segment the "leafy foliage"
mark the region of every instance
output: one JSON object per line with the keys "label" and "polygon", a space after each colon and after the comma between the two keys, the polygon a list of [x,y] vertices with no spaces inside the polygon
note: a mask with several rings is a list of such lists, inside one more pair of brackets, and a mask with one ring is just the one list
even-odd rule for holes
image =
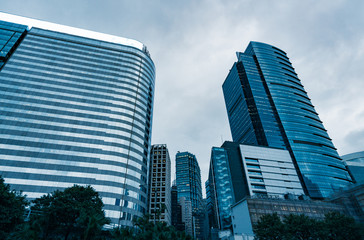
{"label": "leafy foliage", "polygon": [[43,196],[34,200],[33,205],[31,209],[32,213],[29,221],[18,235],[18,239],[82,239],[86,240],[97,239],[101,232],[103,225],[109,223],[109,219],[106,218],[102,209],[103,205],[102,201],[97,192],[90,186],[85,187],[76,185],[72,187],[68,188],[63,191],[57,191]]}
{"label": "leafy foliage", "polygon": [[362,225],[355,222],[353,218],[344,215],[339,213],[333,212],[325,215],[325,219],[321,221],[310,218],[304,215],[290,215],[284,216],[282,221],[276,213],[262,216],[258,222],[253,228],[257,240],[279,239],[286,240],[354,240],[363,239],[364,235],[364,230]]}
{"label": "leafy foliage", "polygon": [[25,208],[28,204],[25,198],[22,194],[10,189],[10,186],[4,182],[4,180],[0,175],[0,239],[6,239],[7,236],[16,229],[16,227],[23,223],[24,220]]}
{"label": "leafy foliage", "polygon": [[281,240],[284,233],[284,226],[281,220],[277,214],[278,213],[273,213],[275,214],[270,214],[264,215],[260,218],[258,222],[254,227],[254,232],[256,236],[257,239],[262,240]]}
{"label": "leafy foliage", "polygon": [[113,234],[113,239],[120,240],[167,240],[171,239],[182,240],[192,240],[192,237],[188,235],[184,232],[177,231],[174,227],[168,225],[164,222],[153,222],[149,220],[149,215],[145,215],[144,217],[138,219],[134,222],[135,228],[118,228],[114,229]]}

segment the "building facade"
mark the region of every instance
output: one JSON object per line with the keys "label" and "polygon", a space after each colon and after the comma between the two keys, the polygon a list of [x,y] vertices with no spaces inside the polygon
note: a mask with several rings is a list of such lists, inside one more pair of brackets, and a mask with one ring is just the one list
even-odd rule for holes
{"label": "building facade", "polygon": [[152,146],[151,152],[150,177],[149,200],[149,214],[153,220],[166,222],[169,225],[171,225],[171,212],[172,214],[171,205],[171,163],[169,153],[166,144],[157,144]]}
{"label": "building facade", "polygon": [[288,196],[298,197],[304,195],[304,193],[288,150],[275,148],[240,144],[225,141],[221,148],[212,147],[208,184],[206,195],[208,196],[209,216],[210,226],[221,231],[228,230],[232,230],[231,210],[231,206],[245,198],[250,197],[259,197],[283,199]]}
{"label": "building facade", "polygon": [[185,227],[185,231],[188,235],[193,236],[194,236],[194,230],[193,213],[192,208],[193,210],[192,203],[192,202],[184,197],[180,197],[179,200],[180,206],[181,204],[182,214],[182,222],[184,222]]}
{"label": "building facade", "polygon": [[0,80],[0,173],[8,184],[16,190],[21,190],[30,200],[57,190],[62,190],[75,184],[92,186],[102,198],[106,215],[116,225],[132,226],[132,218],[142,216],[147,210],[147,168],[149,159],[154,89],[155,70],[154,65],[145,46],[137,41],[16,16],[0,13],[0,43],[1,55]]}
{"label": "building facade", "polygon": [[360,151],[362,152],[357,152],[341,156],[346,166],[354,181],[359,184],[363,184],[364,182],[364,151]]}
{"label": "building facade", "polygon": [[231,211],[232,216],[233,232],[234,236],[240,236],[240,239],[254,240],[253,227],[263,215],[277,213],[278,216],[282,218],[290,214],[299,215],[303,214],[311,218],[319,220],[323,220],[328,212],[338,212],[343,214],[347,214],[343,206],[337,204],[319,201],[291,199],[248,197],[234,204]]}
{"label": "building facade", "polygon": [[239,143],[280,148],[288,150],[298,172],[298,175],[306,193],[311,197],[321,199],[329,196],[334,192],[351,184],[351,178],[346,169],[311,102],[286,53],[278,48],[267,44],[251,41],[244,53],[237,53],[238,61],[234,63],[223,85],[223,90],[233,141]]}
{"label": "building facade", "polygon": [[291,158],[288,150],[257,146],[253,146],[240,144],[240,148],[243,162],[244,170],[248,185],[249,192],[249,196],[261,195],[282,198],[287,194],[292,194],[297,196],[304,195],[304,193]]}
{"label": "building facade", "polygon": [[200,168],[197,161],[196,156],[188,152],[178,152],[176,155],[176,182],[178,193],[178,200],[182,197],[191,202],[192,206],[192,211],[197,211],[202,200],[201,175]]}
{"label": "building facade", "polygon": [[175,230],[181,231],[185,231],[185,225],[183,221],[182,220],[182,208],[180,204],[178,202],[178,195],[177,186],[175,185],[174,184],[171,188],[171,213],[172,211],[171,218],[171,225],[177,229]]}
{"label": "building facade", "polygon": [[213,211],[213,215],[208,218],[211,219],[211,226],[222,230],[231,228],[231,224],[230,207],[235,201],[233,193],[232,180],[231,182],[230,170],[227,152],[224,148],[213,147],[211,151],[211,156],[209,172],[209,176],[208,183],[211,183],[207,190],[210,192],[205,194],[210,196],[208,196],[209,203],[207,203],[210,209],[210,216]]}

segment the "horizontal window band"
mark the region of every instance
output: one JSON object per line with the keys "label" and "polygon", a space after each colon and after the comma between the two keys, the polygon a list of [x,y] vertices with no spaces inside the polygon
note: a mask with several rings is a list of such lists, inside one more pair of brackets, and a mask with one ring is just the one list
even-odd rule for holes
{"label": "horizontal window band", "polygon": [[[136,160],[131,156],[128,162],[127,156],[122,158],[123,162],[121,161],[116,161],[106,160],[99,158],[93,157],[73,156],[69,155],[53,154],[41,154],[37,155],[37,152],[23,151],[19,151],[19,155],[15,155],[14,150],[7,150],[7,154],[0,154],[0,156],[7,160],[0,160],[3,164],[11,166],[14,164],[20,164],[18,166],[37,166],[41,168],[46,168],[41,165],[47,166],[57,166],[56,169],[61,169],[60,167],[67,169],[69,167],[77,169],[98,169],[98,171],[106,173],[113,173],[109,175],[122,173],[122,171],[126,169],[126,167],[140,174],[146,178],[147,174],[141,170],[141,166],[146,166],[141,160]],[[51,168],[55,170],[55,167]],[[36,162],[33,160],[36,159]]]}
{"label": "horizontal window band", "polygon": [[[118,162],[124,159],[129,159],[135,162],[140,164],[140,166],[145,166],[144,161],[146,161],[146,155],[141,155],[133,151],[126,151],[126,153],[118,152],[118,153],[107,151],[100,152],[75,151],[75,149],[69,150],[53,148],[45,148],[45,146],[30,146],[10,144],[4,143],[2,151],[2,155],[10,155],[30,157],[39,158],[51,159],[64,160],[74,161],[75,159],[79,159],[79,161],[92,161],[89,159],[94,159],[105,162],[104,160],[112,162]],[[46,150],[52,150],[52,152],[43,152]],[[146,169],[141,169],[146,172]]]}
{"label": "horizontal window band", "polygon": [[[55,76],[69,76],[77,78],[86,79],[84,78],[91,79],[97,79],[110,80],[111,82],[115,82],[115,79],[129,79],[136,84],[140,84],[147,92],[149,88],[149,84],[143,82],[139,75],[127,71],[123,71],[118,74],[98,74],[78,73],[71,70],[73,69],[62,69],[52,68],[49,66],[41,66],[34,64],[32,65],[26,62],[12,62],[12,64],[8,64],[6,68],[3,72],[10,72],[13,74],[22,74],[20,73],[28,74],[28,76],[39,76],[41,79],[45,74],[49,79],[56,78]],[[17,67],[21,64],[21,68]],[[38,71],[34,71],[35,68]]]}
{"label": "horizontal window band", "polygon": [[318,114],[316,112],[306,108],[301,107],[300,109],[307,111],[318,116]]}
{"label": "horizontal window band", "polygon": [[316,128],[323,131],[327,132],[327,130],[321,127],[310,124],[308,125],[315,128]]}
{"label": "horizontal window band", "polygon": [[22,106],[34,108],[45,109],[51,109],[52,111],[56,111],[79,110],[78,113],[90,115],[96,114],[105,115],[112,115],[116,116],[126,114],[121,110],[126,110],[133,114],[136,113],[145,120],[147,113],[146,109],[143,114],[141,111],[137,110],[134,104],[131,104],[131,106],[127,106],[127,104],[118,107],[117,110],[110,110],[110,108],[102,108],[99,106],[85,106],[64,102],[58,101],[60,102],[55,102],[51,99],[45,100],[41,100],[36,98],[30,98],[29,95],[24,95],[22,96],[13,96],[9,99],[10,98],[4,98],[0,99],[0,102],[4,103],[5,106],[12,105]]}
{"label": "horizontal window band", "polygon": [[52,73],[62,72],[67,73],[71,75],[92,77],[97,79],[98,78],[112,76],[121,76],[123,73],[132,75],[136,79],[141,82],[145,85],[145,87],[153,83],[149,76],[144,73],[140,72],[141,69],[135,69],[129,66],[124,66],[117,71],[107,68],[99,69],[101,68],[87,68],[82,65],[73,65],[70,63],[58,63],[54,61],[47,61],[27,56],[21,56],[17,55],[12,58],[12,65],[19,65],[25,68],[43,70],[46,72],[54,72]]}
{"label": "horizontal window band", "polygon": [[270,82],[270,84],[275,85],[282,86],[293,89],[297,90],[306,94],[307,93],[303,90],[297,87],[285,84],[273,82]]}
{"label": "horizontal window band", "polygon": [[[41,191],[44,192],[48,192],[50,193],[55,191],[56,190],[63,190],[68,187],[72,187],[73,186],[72,182],[58,182],[61,184],[57,184],[57,181],[52,182],[50,181],[48,182],[48,186],[47,185],[45,186],[43,181],[39,180],[28,180],[36,183],[38,184],[27,184],[15,183],[11,183],[11,186],[24,192],[37,192]],[[108,187],[110,192],[106,192],[102,189],[103,185],[94,185],[93,183],[92,187],[99,193],[101,197],[106,196],[104,197],[117,196],[123,196],[124,199],[128,198],[130,200],[137,202],[139,198],[135,198],[128,196],[122,195],[121,192],[125,191],[124,190],[124,188],[120,188],[112,186]],[[138,195],[142,194],[142,195],[146,194],[141,191],[136,192],[132,191],[133,194]],[[90,184],[84,183],[79,183],[77,184],[85,186]],[[130,186],[126,185],[127,188],[132,188],[134,187]],[[120,193],[121,194],[116,194],[115,192],[120,192]],[[51,184],[49,183],[54,183],[50,187]],[[10,180],[12,179],[10,178],[6,178]],[[55,186],[56,184],[61,186]],[[24,180],[26,179],[22,179],[20,180]]]}
{"label": "horizontal window band", "polygon": [[[84,99],[79,98],[75,95],[71,96],[73,97],[68,96],[64,96],[57,94],[49,94],[44,91],[43,92],[35,91],[37,89],[29,88],[23,88],[27,93],[25,96],[24,93],[18,93],[18,89],[12,87],[14,86],[7,84],[2,84],[7,82],[4,79],[0,85],[0,91],[5,98],[17,98],[36,99],[40,101],[47,99],[44,101],[50,101],[58,104],[59,102],[63,103],[66,102],[73,101],[77,103],[84,104]],[[114,104],[103,99],[91,100],[90,101],[88,97],[87,102],[91,105],[95,105],[100,107],[103,106],[107,107],[118,108],[123,105],[118,104]],[[143,102],[144,107],[143,107],[135,102],[131,102],[130,100],[125,99],[123,102],[132,106],[137,107],[144,112],[151,110],[151,105],[146,106]],[[25,100],[21,100],[22,102]],[[32,100],[35,101],[37,100]],[[78,105],[81,106],[83,105]]]}
{"label": "horizontal window band", "polygon": [[[51,143],[42,142],[35,142],[23,140],[7,139],[0,138],[0,142],[1,144],[10,145],[33,147],[52,150],[51,149],[67,151],[80,152],[94,154],[99,154],[115,156],[122,156],[119,152],[103,150],[101,149],[83,147],[71,145],[67,145]],[[131,151],[141,156],[143,156],[143,152],[142,152],[127,145],[124,145],[123,149]]]}
{"label": "horizontal window band", "polygon": [[[123,80],[109,82],[104,80],[80,78],[71,76],[63,76],[54,74],[42,73],[42,75],[36,74],[32,74],[18,71],[14,68],[10,67],[8,69],[0,74],[5,78],[7,78],[9,82],[18,82],[40,86],[46,86],[51,87],[57,89],[73,88],[77,90],[84,88],[86,93],[89,93],[90,89],[100,89],[98,96],[99,95],[104,96],[101,98],[112,98],[109,93],[113,92],[113,94],[123,94],[122,90],[127,90],[134,94],[138,91],[146,96],[151,92],[146,87],[142,85],[138,85],[138,82],[127,77]],[[147,97],[145,97],[145,102],[147,102]],[[130,97],[135,98],[135,96],[133,95]],[[102,91],[105,95],[101,95]],[[58,85],[61,88],[57,88]],[[142,94],[138,95],[143,96]]]}
{"label": "horizontal window band", "polygon": [[[50,79],[54,79],[57,80],[58,78],[63,79],[63,77],[58,76],[66,73],[65,72],[58,74],[48,74],[47,79],[44,78],[47,73],[40,71],[35,71],[28,69],[20,69],[7,65],[7,69],[2,72],[2,74],[7,74],[11,80],[15,76],[22,76],[16,79],[22,80],[28,82],[21,85],[27,84],[30,86],[34,86],[39,87],[40,85],[42,89],[47,90],[59,92],[68,93],[78,96],[79,95],[90,95],[93,97],[101,99],[108,99],[116,100],[120,99],[113,95],[120,94],[117,90],[112,93],[106,91],[101,95],[102,91],[96,93],[92,90],[83,90],[77,85],[73,88],[62,85],[62,82],[52,81],[52,85],[59,85],[56,87],[50,86],[50,84],[45,84],[44,82],[50,82]],[[139,97],[144,99],[147,104],[148,101],[147,95],[150,91],[146,90],[150,88],[145,86],[144,85],[145,91],[143,91],[145,95],[139,94]],[[142,91],[140,87],[138,87],[139,82],[135,79],[135,83],[140,91]],[[35,84],[26,79],[32,79],[39,84]],[[16,81],[12,80],[12,85],[16,85]],[[135,96],[128,94],[133,99],[135,99]],[[95,76],[90,76],[86,78],[95,78]],[[38,77],[43,81],[39,82]],[[128,96],[125,92],[122,95]],[[27,74],[27,76],[23,76],[21,75]],[[129,82],[124,81],[125,84]],[[93,88],[97,89],[97,86]]]}
{"label": "horizontal window band", "polygon": [[[60,45],[63,41],[63,45],[67,46],[64,42],[69,42],[75,44],[77,49],[82,49],[83,46],[91,46],[93,50],[94,49],[104,49],[113,51],[116,54],[121,53],[119,52],[125,53],[139,57],[143,58],[147,62],[152,66],[150,67],[154,69],[154,64],[152,64],[152,60],[147,58],[145,53],[133,47],[119,44],[115,44],[115,46],[119,46],[117,48],[113,48],[104,46],[100,46],[100,44],[96,44],[96,46],[85,42],[83,40],[77,41],[72,40],[64,38],[58,38],[54,36],[50,36],[50,35],[46,33],[48,32],[32,31],[28,33],[28,36],[37,36],[41,37],[45,39],[51,39],[58,40],[57,45]],[[90,51],[90,48],[87,48],[86,51]],[[123,47],[123,49],[119,48]],[[136,53],[138,52],[139,54]]]}
{"label": "horizontal window band", "polygon": [[[8,106],[1,108],[5,110],[0,110],[0,113],[3,112],[13,113],[9,116],[19,117],[27,115],[20,112],[15,112],[16,109],[23,110],[27,112],[33,112],[50,114],[59,115],[64,117],[66,116],[75,117],[83,119],[90,119],[102,121],[105,121],[105,125],[108,122],[116,123],[119,122],[121,123],[121,120],[117,119],[118,118],[105,117],[101,115],[92,114],[76,113],[78,112],[56,110],[52,109],[47,109],[39,107],[32,107],[21,105],[12,104],[8,104],[6,105]],[[138,122],[142,124],[141,125],[146,127],[146,119],[143,121],[138,118],[135,117],[125,113],[121,114],[119,114],[120,117],[124,116],[131,120],[128,121],[129,124],[133,124],[133,120]],[[10,111],[5,111],[7,110],[12,110]]]}
{"label": "horizontal window band", "polygon": [[297,140],[293,140],[294,143],[297,143],[309,145],[321,147],[326,147],[330,148],[334,150],[338,150],[337,149],[333,147],[322,143],[318,143],[307,141]]}
{"label": "horizontal window band", "polygon": [[[65,176],[61,175],[61,170],[59,174],[48,174],[53,170],[49,169],[40,169],[44,172],[34,173],[28,171],[24,172],[19,171],[15,172],[7,171],[2,170],[1,172],[4,178],[9,177],[15,179],[36,180],[56,182],[70,182],[76,184],[87,183],[91,185],[98,185],[118,187],[123,187],[124,185],[125,178],[131,181],[138,182],[139,178],[124,173],[119,182],[115,180],[116,181],[101,180],[97,178],[99,174],[94,174],[95,177],[90,177],[92,174],[84,172],[73,172],[75,171],[70,172]],[[105,176],[116,179],[117,177],[113,175]],[[77,174],[80,176],[70,176],[73,174]],[[29,168],[27,170],[31,171],[33,169]]]}
{"label": "horizontal window band", "polygon": [[[1,124],[5,126],[20,126],[35,130],[38,128],[45,129],[49,129],[53,131],[57,131],[75,133],[91,135],[103,136],[113,138],[120,138],[121,134],[110,133],[110,130],[116,130],[137,137],[142,141],[145,139],[146,134],[142,135],[136,132],[123,127],[116,127],[106,124],[97,123],[91,122],[84,122],[76,120],[68,120],[65,118],[57,118],[27,114],[17,113],[16,116],[20,119],[8,121],[8,116],[12,116],[9,118],[15,118],[13,112],[0,111],[3,116],[0,116]],[[65,127],[56,125],[55,123],[59,123],[67,125]],[[126,122],[126,124],[131,126],[131,122]],[[82,126],[83,128],[77,127],[75,126]],[[25,121],[18,121],[23,120]]]}
{"label": "horizontal window band", "polygon": [[[138,71],[143,71],[146,75],[146,77],[154,80],[155,72],[149,68],[146,62],[139,60],[141,59],[132,58],[128,55],[121,55],[118,57],[113,58],[105,55],[96,54],[90,55],[86,52],[81,52],[62,48],[58,47],[57,49],[50,49],[51,47],[43,44],[39,44],[38,42],[31,41],[30,42],[28,38],[27,41],[22,43],[21,47],[17,51],[17,56],[23,55],[26,56],[30,56],[33,58],[49,59],[55,62],[62,61],[66,61],[78,65],[94,66],[97,68],[102,68],[109,69],[111,66],[124,67],[130,66],[131,67]],[[98,62],[98,65],[92,63],[94,62]]]}
{"label": "horizontal window band", "polygon": [[[69,144],[79,145],[80,143],[85,144],[94,145],[96,149],[96,147],[109,146],[116,147],[125,148],[125,145],[119,144],[116,140],[124,140],[128,142],[132,142],[136,145],[143,149],[145,151],[149,150],[143,144],[128,137],[121,136],[115,139],[115,141],[109,141],[99,140],[90,136],[90,138],[84,138],[78,137],[53,134],[42,133],[42,131],[29,131],[32,129],[24,130],[17,130],[1,129],[0,127],[0,135],[11,135],[15,137],[22,137],[33,138],[34,140],[45,139],[58,141],[69,142]],[[33,130],[38,130],[37,128]],[[97,136],[99,135],[94,135]]]}
{"label": "horizontal window band", "polygon": [[311,119],[322,124],[322,121],[318,119],[305,115],[304,117]]}
{"label": "horizontal window band", "polygon": [[[298,78],[296,73],[293,71],[284,67],[282,67],[282,69],[287,71],[290,72],[290,73],[295,75],[296,77],[297,78]],[[289,67],[293,69],[292,66],[287,66]]]}
{"label": "horizontal window band", "polygon": [[[82,173],[95,174],[99,174],[111,176],[116,176],[123,177],[125,174],[125,172],[118,171],[106,170],[98,168],[99,164],[90,164],[90,166],[83,166],[75,165],[75,161],[62,161],[62,163],[56,164],[51,163],[53,162],[41,161],[37,160],[36,162],[30,158],[28,158],[28,161],[21,161],[13,159],[11,160],[6,160],[0,159],[0,166],[6,167],[29,168],[33,168],[41,170],[52,170],[56,169],[60,171],[65,171]],[[130,170],[135,172],[141,175],[145,175],[140,169],[140,167],[136,167],[131,164],[127,164],[121,162],[116,165],[110,165],[110,168],[114,167],[114,169],[121,168]]]}
{"label": "horizontal window band", "polygon": [[340,157],[328,154],[321,154],[328,157],[330,157],[335,158],[341,161],[343,160],[340,158]]}

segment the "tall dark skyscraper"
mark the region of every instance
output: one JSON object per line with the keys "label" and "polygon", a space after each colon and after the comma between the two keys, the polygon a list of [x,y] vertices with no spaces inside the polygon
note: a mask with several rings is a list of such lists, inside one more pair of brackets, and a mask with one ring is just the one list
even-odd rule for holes
{"label": "tall dark skyscraper", "polygon": [[186,197],[186,200],[191,201],[193,211],[197,211],[202,200],[201,175],[200,168],[197,161],[196,156],[188,152],[178,152],[176,155],[176,182],[178,193],[178,200],[182,197]]}
{"label": "tall dark skyscraper", "polygon": [[62,190],[75,184],[92,186],[102,198],[106,215],[115,224],[132,226],[132,218],[142,216],[147,210],[147,169],[149,158],[154,89],[155,69],[145,45],[133,40],[1,13],[0,14],[0,66],[0,174],[13,189],[23,191],[30,200],[57,190]]}
{"label": "tall dark skyscraper", "polygon": [[338,154],[304,88],[285,52],[273,46],[257,42],[250,42],[244,53],[237,53],[238,61],[234,63],[223,85],[223,90],[233,141],[241,143],[287,149],[290,153],[302,184],[307,194],[313,198],[322,198],[327,197],[337,190],[346,186],[351,182],[351,178]]}

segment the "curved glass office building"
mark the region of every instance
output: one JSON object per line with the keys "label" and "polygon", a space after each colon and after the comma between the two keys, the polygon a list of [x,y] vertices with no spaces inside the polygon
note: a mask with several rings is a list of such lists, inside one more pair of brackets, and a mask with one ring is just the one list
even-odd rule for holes
{"label": "curved glass office building", "polygon": [[273,46],[257,42],[251,42],[244,53],[237,53],[238,59],[231,70],[223,85],[224,94],[233,140],[241,143],[281,148],[289,150],[302,184],[307,194],[313,198],[322,198],[327,197],[335,191],[348,185],[352,181],[330,138],[293,67],[285,52]]}
{"label": "curved glass office building", "polygon": [[147,170],[149,158],[155,72],[154,65],[144,45],[133,40],[48,23],[0,13],[0,35],[1,62],[0,69],[0,174],[12,188],[23,191],[31,200],[56,190],[61,190],[75,184],[90,185],[99,192],[105,205],[104,209],[113,224],[131,225],[134,216],[142,216],[147,207]]}

